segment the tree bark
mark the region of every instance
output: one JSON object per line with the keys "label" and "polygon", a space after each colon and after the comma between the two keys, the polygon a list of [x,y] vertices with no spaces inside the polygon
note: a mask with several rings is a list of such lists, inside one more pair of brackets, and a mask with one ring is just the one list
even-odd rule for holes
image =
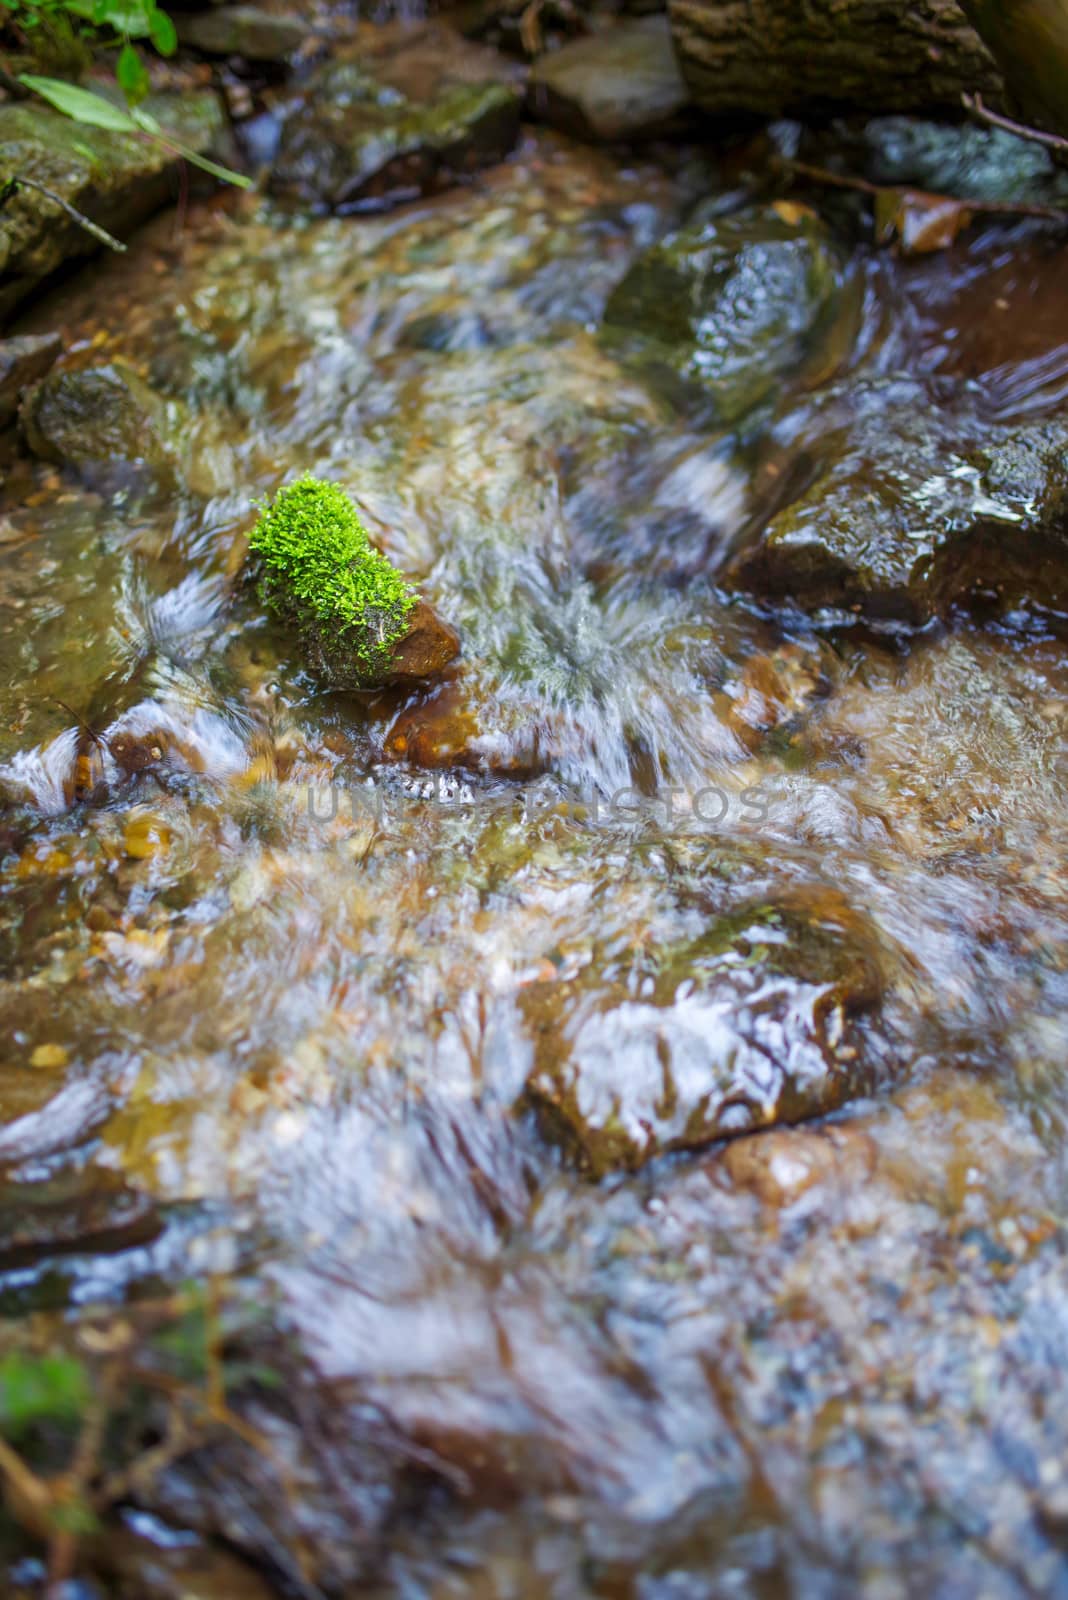
{"label": "tree bark", "polygon": [[953,0],[766,0],[668,0],[679,63],[697,104],[712,114],[749,112],[765,116],[813,115],[862,109],[872,114],[960,109],[962,92],[978,93],[997,110],[1005,105],[1001,76],[991,54]]}

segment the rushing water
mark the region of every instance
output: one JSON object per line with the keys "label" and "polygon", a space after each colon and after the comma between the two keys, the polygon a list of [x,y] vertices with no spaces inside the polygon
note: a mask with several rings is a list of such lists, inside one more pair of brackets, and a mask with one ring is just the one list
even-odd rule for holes
{"label": "rushing water", "polygon": [[[706,167],[628,166],[541,135],[473,186],[381,218],[309,220],[231,204],[159,221],[124,261],[107,263],[30,320],[67,333],[68,363],[127,360],[172,404],[177,476],[71,474],[22,459],[10,468],[0,562],[3,1034],[1,1154],[14,1188],[77,1172],[79,1203],[117,1186],[151,1207],[151,1227],[110,1220],[10,1258],[1,1286],[8,1315],[136,1297],[150,1285],[211,1276],[266,1304],[320,1409],[303,1425],[304,1592],[346,1593],[370,1570],[382,1596],[635,1597],[1062,1593],[1068,1481],[1068,1263],[1065,1259],[1065,663],[1062,643],[1035,615],[934,625],[915,638],[845,629],[821,636],[716,590],[716,563],[751,518],[772,416],[718,433],[619,363],[595,334],[607,296],[631,261],[714,179]],[[570,1060],[626,1120],[669,1054],[680,1082],[717,1030],[742,1054],[765,1048],[763,998],[732,965],[728,1003],[702,989],[708,927],[765,904],[823,940],[851,997],[844,1104],[826,1120],[658,1158],[593,1180],[543,1104]],[[323,692],[235,581],[254,499],[305,468],[347,484],[379,542],[464,635],[463,670],[435,689],[363,699]],[[971,383],[998,416],[1054,406],[1063,381],[1062,252],[1033,229],[1000,227],[916,266],[858,252],[850,268],[859,321],[830,368]],[[157,1510],[233,1540],[297,1589],[296,1536],[259,1525],[239,1489],[193,1478],[165,1484]],[[822,376],[811,367],[780,395],[775,450],[807,424]],[[787,976],[786,1049],[825,1003],[827,986]]]}

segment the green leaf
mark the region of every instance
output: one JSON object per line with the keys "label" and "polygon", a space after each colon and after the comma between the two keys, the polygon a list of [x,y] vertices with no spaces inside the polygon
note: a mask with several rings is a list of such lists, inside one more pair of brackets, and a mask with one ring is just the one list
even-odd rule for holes
{"label": "green leaf", "polygon": [[129,104],[135,105],[145,98],[151,87],[148,73],[136,48],[128,41],[120,52],[116,65],[116,76]]}
{"label": "green leaf", "polygon": [[246,175],[234,171],[214,162],[190,149],[167,139],[170,146],[187,161],[215,177],[221,181],[243,189],[252,188],[252,179]]}
{"label": "green leaf", "polygon": [[80,123],[122,133],[138,132],[139,128],[130,113],[102,96],[56,79],[20,73],[19,81],[44,99],[57,110]]}
{"label": "green leaf", "polygon": [[161,126],[157,119],[142,107],[131,108],[131,115],[137,126],[143,131],[155,137],[161,135],[163,131]]}
{"label": "green leaf", "polygon": [[35,1422],[46,1420],[76,1422],[83,1414],[89,1402],[89,1386],[84,1366],[74,1358],[62,1355],[31,1358],[14,1350],[0,1362],[0,1425],[9,1434],[18,1434]]}
{"label": "green leaf", "polygon": [[164,56],[170,56],[176,51],[178,40],[174,23],[166,13],[154,9],[149,20],[149,31],[152,42],[159,53]]}

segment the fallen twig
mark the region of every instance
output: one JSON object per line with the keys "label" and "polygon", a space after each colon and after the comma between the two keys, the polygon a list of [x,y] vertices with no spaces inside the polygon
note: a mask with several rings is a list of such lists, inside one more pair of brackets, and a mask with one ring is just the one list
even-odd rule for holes
{"label": "fallen twig", "polygon": [[1068,152],[1068,139],[1013,120],[986,107],[979,92],[972,95],[964,93],[961,97],[962,105],[968,113],[983,123],[1010,133],[1018,137],[1060,152]]}
{"label": "fallen twig", "polygon": [[20,176],[7,178],[0,188],[0,210],[20,187],[33,189],[58,206],[78,225],[111,249],[121,253],[126,251],[126,245],[117,239],[58,195],[34,180]]}

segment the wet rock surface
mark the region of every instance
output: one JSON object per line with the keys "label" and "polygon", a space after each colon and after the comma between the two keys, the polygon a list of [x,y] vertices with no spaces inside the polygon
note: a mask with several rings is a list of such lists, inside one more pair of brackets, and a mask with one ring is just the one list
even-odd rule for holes
{"label": "wet rock surface", "polygon": [[[0,107],[0,156],[5,170],[37,181],[112,233],[122,234],[171,199],[177,162],[173,154],[146,139],[79,125],[47,108],[25,103]],[[0,219],[0,264],[5,282],[0,289],[0,318],[9,318],[14,308],[65,262],[96,253],[100,244],[37,191],[23,187],[5,207]],[[206,91],[149,100],[145,108],[182,141],[200,153],[208,152],[220,137],[224,124],[221,104],[214,94]]]}
{"label": "wet rock surface", "polygon": [[167,454],[163,436],[166,429],[166,405],[131,367],[119,364],[80,370],[58,372],[34,388],[22,404],[21,423],[27,445],[35,455],[59,465],[120,462],[162,466]]}
{"label": "wet rock surface", "polygon": [[871,1072],[852,1033],[851,1020],[877,1003],[880,987],[871,934],[831,895],[825,905],[750,904],[728,914],[683,947],[660,949],[652,943],[606,987],[598,960],[592,994],[582,976],[530,986],[523,999],[536,1043],[529,1093],[597,1177],[619,1166],[634,1167],[669,1150],[691,1147],[779,1122],[793,1123],[825,1112],[866,1088]]}
{"label": "wet rock surface", "polygon": [[678,68],[666,15],[630,19],[592,37],[571,42],[541,58],[533,65],[528,88],[528,105],[535,116],[578,137],[602,141],[652,139],[678,130],[689,102],[689,93]]}
{"label": "wet rock surface", "polygon": [[423,600],[418,599],[400,637],[390,649],[388,658],[370,665],[359,656],[350,641],[329,627],[313,626],[300,628],[303,649],[311,668],[330,689],[367,691],[388,686],[408,685],[438,676],[459,655],[461,647],[460,635]]}
{"label": "wet rock surface", "polygon": [[785,373],[797,374],[843,308],[843,263],[832,238],[818,218],[805,207],[784,205],[692,220],[658,244],[637,261],[613,293],[605,311],[604,336],[610,348],[621,352],[656,380],[682,390],[692,386],[709,397],[716,422],[733,424],[778,391]]}
{"label": "wet rock surface", "polygon": [[[817,410],[818,422],[794,441],[802,453],[812,443],[804,474],[812,481],[798,499],[774,516],[752,544],[731,559],[727,581],[813,609],[855,610],[869,617],[922,624],[959,602],[1007,608],[1028,596],[1057,610],[1065,603],[1068,568],[1065,468],[1068,428],[1062,421],[1002,427],[963,412],[958,435],[958,453],[949,452],[938,433],[940,411],[923,386],[903,379],[848,389]],[[845,426],[835,427],[837,411]]]}
{"label": "wet rock surface", "polygon": [[[127,364],[182,414],[182,471],[161,495],[13,451],[0,510],[0,1155],[39,1204],[12,1219],[29,1251],[0,1266],[4,1352],[70,1351],[115,1387],[106,1468],[168,1443],[100,1522],[169,1531],[171,1551],[226,1552],[236,1593],[250,1568],[273,1592],[433,1596],[969,1593],[1015,1600],[1064,1588],[1068,1262],[1064,1234],[1067,667],[1055,615],[956,604],[923,635],[813,626],[789,597],[719,587],[730,563],[862,445],[887,471],[870,503],[846,473],[827,510],[855,499],[875,530],[919,527],[917,507],[1001,502],[1057,538],[1064,367],[1061,245],[1033,224],[993,223],[922,262],[870,254],[831,234],[864,289],[857,326],[779,376],[733,432],[620,358],[595,331],[631,266],[722,184],[708,165],[625,161],[539,130],[478,181],[381,217],[299,219],[276,207],[191,206],[177,251],[171,218],[33,314],[30,330],[65,329],[61,373]],[[351,486],[373,541],[463,633],[464,653],[439,684],[327,694],[251,595],[234,593],[254,500],[305,470]],[[3,1584],[40,1589],[40,1552],[3,1547]],[[197,1317],[139,1339],[140,1318],[169,1317],[177,1284],[195,1285]],[[62,1471],[68,1437],[47,1431],[42,1471]],[[135,1371],[169,1384],[125,1405]],[[135,1560],[126,1587],[162,1580]]]}
{"label": "wet rock surface", "polygon": [[465,45],[444,30],[438,37],[431,33],[404,47],[404,33],[393,33],[393,51],[379,39],[374,53],[331,62],[310,80],[297,106],[285,118],[270,181],[277,191],[336,209],[383,207],[446,187],[503,158],[513,148],[519,133],[519,97],[506,64],[479,46]]}

